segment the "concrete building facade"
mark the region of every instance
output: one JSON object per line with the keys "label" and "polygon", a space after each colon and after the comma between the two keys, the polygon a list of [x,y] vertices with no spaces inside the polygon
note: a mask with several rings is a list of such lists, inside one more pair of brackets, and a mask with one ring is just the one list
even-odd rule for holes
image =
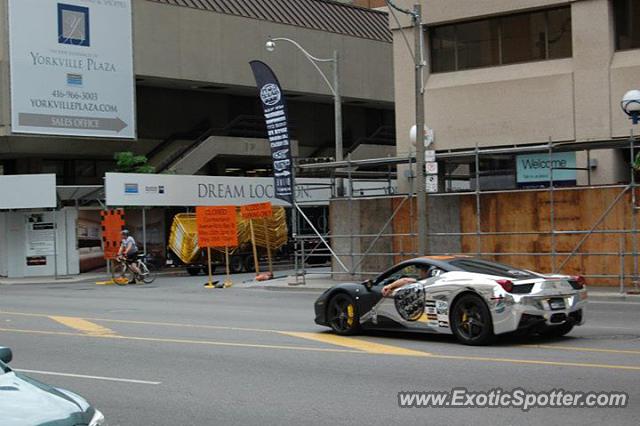
{"label": "concrete building facade", "polygon": [[[128,151],[148,155],[153,164],[182,149],[207,131],[226,137],[264,138],[264,123],[260,123],[261,112],[249,61],[257,59],[270,64],[278,76],[288,97],[293,136],[299,143],[301,156],[333,156],[334,133],[332,96],[324,82],[303,54],[290,45],[283,44],[273,53],[266,52],[265,43],[271,36],[292,38],[317,57],[330,58],[336,49],[341,55],[340,79],[343,102],[345,150],[351,150],[381,127],[394,125],[393,110],[393,89],[389,78],[392,72],[392,48],[386,13],[334,2],[319,0],[298,0],[295,5],[285,2],[271,2],[265,7],[259,7],[250,2],[227,0],[215,3],[165,0],[133,0],[133,48],[137,110],[137,140],[82,139],[12,134],[10,104],[8,0],[1,0],[0,8],[0,171],[10,174],[56,172],[60,184],[100,184],[104,172],[113,166],[113,152]],[[228,168],[243,173],[269,167],[268,154],[256,159],[240,152],[236,157],[209,163],[196,173],[225,174]],[[331,74],[330,64],[326,64],[325,72]]]}
{"label": "concrete building facade", "polygon": [[[275,52],[268,52],[264,44],[271,38],[290,38],[317,58],[332,58],[335,50],[339,53],[340,89],[342,100],[344,154],[380,155],[390,153],[395,149],[394,131],[392,42],[386,13],[368,8],[377,6],[370,1],[361,6],[326,0],[276,0],[267,2],[243,0],[115,0],[113,4],[132,4],[133,64],[135,83],[136,139],[125,139],[19,133],[12,129],[10,54],[9,0],[0,0],[0,175],[56,173],[59,194],[89,194],[90,199],[59,198],[59,206],[65,211],[54,220],[48,212],[0,212],[0,276],[71,274],[103,264],[100,234],[99,191],[77,191],[69,186],[102,185],[105,172],[115,171],[114,153],[124,151],[145,155],[158,172],[220,176],[271,177],[272,162],[262,108],[249,62],[259,59],[274,68],[287,98],[292,152],[297,159],[335,156],[334,107],[331,91],[306,56],[291,43],[278,42]],[[128,209],[125,216],[127,226],[140,241],[145,234],[148,252],[163,259],[173,214],[184,212],[183,208],[150,210]],[[65,216],[65,235],[57,235],[60,258],[43,260],[41,265],[29,265],[27,224],[34,213],[46,223],[58,221],[60,230]],[[88,8],[101,3],[90,0],[70,0],[71,6]],[[52,31],[32,36],[49,37],[56,45],[59,36]],[[321,63],[320,67],[331,78],[331,63]],[[318,222],[326,223],[326,206],[322,212]],[[32,14],[39,14],[39,4],[34,4]]]}
{"label": "concrete building facade", "polygon": [[[485,1],[463,0],[421,0],[425,29],[427,68],[424,79],[426,124],[435,131],[435,150],[442,151],[495,147],[531,146],[553,142],[602,142],[628,138],[632,125],[619,106],[624,92],[640,87],[640,39],[640,0],[489,0]],[[390,18],[393,31],[397,143],[397,155],[405,155],[413,149],[409,140],[409,129],[415,122],[414,83],[414,64],[404,39],[414,40],[408,17],[396,12],[400,25]],[[606,184],[629,181],[629,150],[605,149],[591,151],[592,164],[591,183]],[[578,152],[577,167],[587,167],[586,153]],[[398,6],[410,9],[415,1],[397,1]],[[508,160],[505,168],[514,173],[514,159]],[[587,183],[584,174],[578,173],[578,183]],[[499,167],[488,163],[485,168]]]}

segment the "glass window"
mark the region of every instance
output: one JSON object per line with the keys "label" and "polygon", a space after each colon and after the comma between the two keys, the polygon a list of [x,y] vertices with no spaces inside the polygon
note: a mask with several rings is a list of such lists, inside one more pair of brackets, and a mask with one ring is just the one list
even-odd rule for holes
{"label": "glass window", "polygon": [[640,48],[640,0],[613,0],[615,23],[616,49],[620,50]]}
{"label": "glass window", "polygon": [[63,160],[43,160],[41,172],[47,174],[52,173],[56,175],[56,184],[61,185],[65,184],[65,164]]}
{"label": "glass window", "polygon": [[77,160],[76,163],[76,171],[75,175],[79,177],[96,177],[95,163],[94,161],[86,160]]}
{"label": "glass window", "polygon": [[571,12],[569,6],[543,11],[517,14],[463,23],[438,26],[430,29],[431,62],[432,72],[444,72],[513,63],[570,57],[572,53]]}
{"label": "glass window", "polygon": [[546,59],[546,21],[544,12],[525,14],[517,15],[501,18],[501,33],[502,63],[506,64]]}
{"label": "glass window", "polygon": [[461,260],[454,260],[449,263],[454,266],[468,272],[484,274],[504,277],[516,279],[520,279],[535,278],[539,276],[529,271],[516,268],[496,262],[481,260],[483,259],[463,259]]}
{"label": "glass window", "polygon": [[572,35],[571,14],[569,8],[552,10],[547,12],[548,32],[548,59],[554,59],[568,57],[572,56]]}
{"label": "glass window", "polygon": [[493,65],[499,63],[499,42],[498,37],[499,33],[498,20],[484,20],[475,22],[456,25],[458,65],[458,69],[462,69],[481,67]]}
{"label": "glass window", "polygon": [[456,62],[456,49],[455,26],[443,26],[434,28],[431,37],[432,65],[433,72],[440,72],[449,71],[457,69]]}

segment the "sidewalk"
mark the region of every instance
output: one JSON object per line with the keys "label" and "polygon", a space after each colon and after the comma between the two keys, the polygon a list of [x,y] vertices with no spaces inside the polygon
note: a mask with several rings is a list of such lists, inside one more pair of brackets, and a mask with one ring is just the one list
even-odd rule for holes
{"label": "sidewalk", "polygon": [[[93,283],[111,279],[111,275],[104,270],[100,271],[87,272],[76,275],[52,277],[54,276],[15,278],[10,278],[0,277],[0,286],[5,285],[17,285],[40,284],[73,283]],[[158,276],[166,276],[177,275],[184,271],[169,269],[157,272]]]}
{"label": "sidewalk", "polygon": [[[241,283],[237,285],[238,287],[253,288],[261,288],[271,290],[286,290],[293,291],[297,290],[304,291],[323,291],[343,282],[359,282],[360,280],[356,279],[349,281],[337,281],[332,279],[330,274],[314,274],[305,276],[304,283],[302,277],[298,277],[299,284],[295,286],[295,276],[290,276],[280,277],[276,275],[276,278],[268,281],[259,282],[254,280]],[[636,294],[620,293],[618,287],[606,287],[588,286],[589,299],[596,301],[624,301],[640,303],[640,294]]]}
{"label": "sidewalk", "polygon": [[[250,279],[241,282],[235,281],[234,288],[259,288],[276,291],[280,290],[293,291],[321,292],[343,282],[361,282],[357,279],[339,281],[332,279],[331,274],[327,273],[328,268],[317,268],[315,273],[309,274],[304,278],[298,276],[298,285],[294,284],[296,280],[292,270],[276,271],[276,278],[261,282]],[[71,276],[61,276],[56,279],[52,277],[35,277],[14,279],[6,278],[0,278],[0,285],[43,284],[70,283],[93,283],[105,280],[109,278],[106,271],[98,271]],[[640,294],[620,294],[618,287],[607,287],[589,286],[589,299],[596,301],[612,301],[640,303]],[[177,269],[162,270],[159,275],[164,277],[184,274],[183,270]],[[175,278],[189,278],[186,276],[182,277]],[[628,287],[625,291],[631,291]]]}

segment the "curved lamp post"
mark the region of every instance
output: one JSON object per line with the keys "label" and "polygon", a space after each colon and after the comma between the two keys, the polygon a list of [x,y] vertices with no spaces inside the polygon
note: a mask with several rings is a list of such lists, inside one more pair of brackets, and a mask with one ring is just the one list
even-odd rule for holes
{"label": "curved lamp post", "polygon": [[[265,45],[267,51],[272,52],[276,50],[276,42],[282,41],[287,42],[295,46],[309,61],[319,73],[327,85],[334,98],[335,130],[335,161],[343,161],[342,123],[341,100],[339,86],[339,58],[338,51],[334,51],[332,58],[318,58],[312,55],[298,43],[292,39],[281,37],[277,37],[268,39]],[[318,65],[318,63],[326,63],[330,61],[333,65],[333,82],[332,84],[327,76]]]}

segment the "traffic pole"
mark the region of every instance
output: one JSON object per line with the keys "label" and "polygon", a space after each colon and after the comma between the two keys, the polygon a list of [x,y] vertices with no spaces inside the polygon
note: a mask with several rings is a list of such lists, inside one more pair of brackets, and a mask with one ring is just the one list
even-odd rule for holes
{"label": "traffic pole", "polygon": [[253,219],[249,219],[250,229],[250,233],[252,244],[254,263],[255,270],[256,274],[260,273],[259,267],[259,263],[256,244],[255,237],[253,222]]}

